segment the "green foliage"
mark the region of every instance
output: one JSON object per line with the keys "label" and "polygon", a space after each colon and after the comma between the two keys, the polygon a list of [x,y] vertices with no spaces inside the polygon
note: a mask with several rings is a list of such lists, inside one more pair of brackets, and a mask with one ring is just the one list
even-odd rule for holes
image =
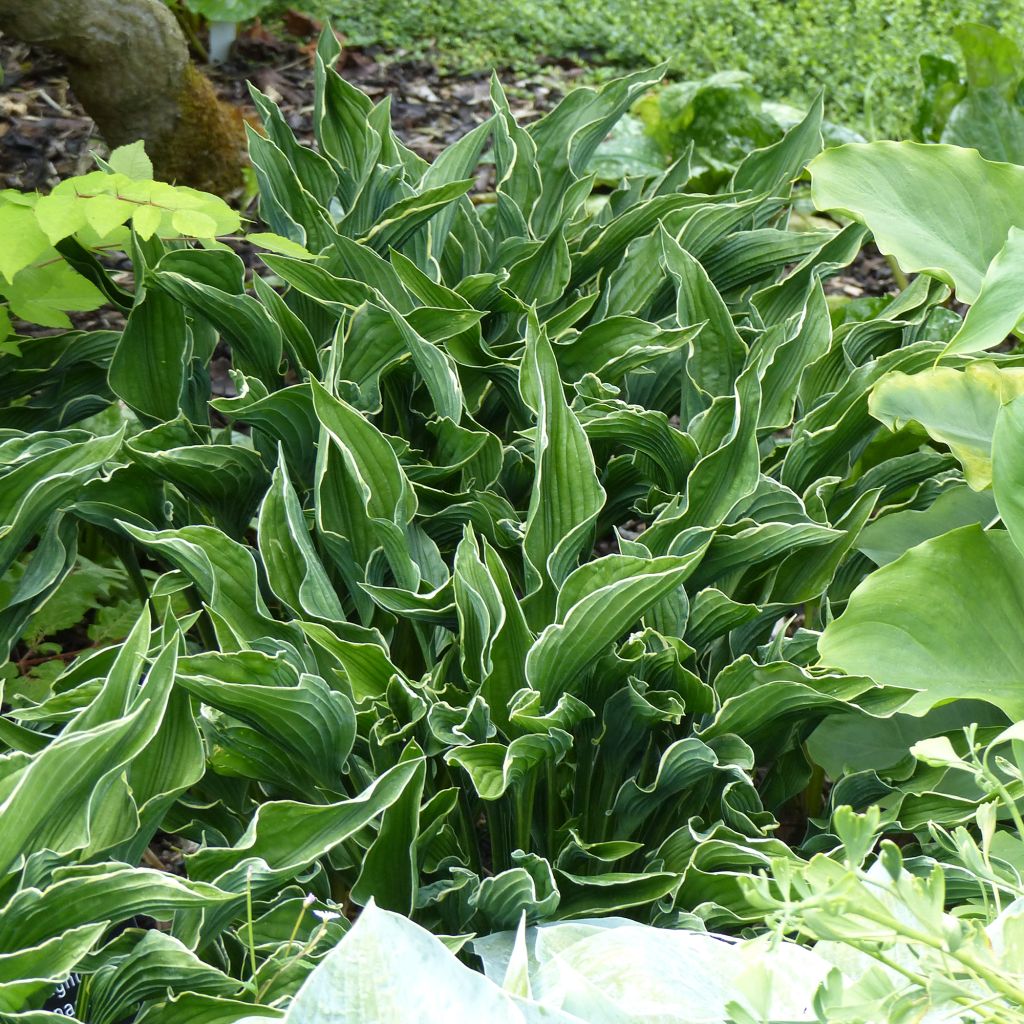
{"label": "green foliage", "polygon": [[[286,1024],[352,1019],[345,1008],[359,1007],[359,1020],[470,1021],[485,1013],[488,1020],[573,1022],[646,1017],[681,1024],[697,1020],[726,1024],[840,1020],[856,1024],[947,1019],[1014,1024],[1024,1016],[1020,963],[1021,882],[1017,867],[1022,835],[1014,797],[1024,782],[1019,755],[1020,728],[1015,725],[981,745],[973,728],[959,738],[960,753],[946,737],[917,743],[911,750],[918,763],[970,780],[982,792],[969,829],[934,826],[932,847],[943,857],[906,856],[890,841],[878,845],[881,818],[877,808],[861,815],[844,806],[837,809],[827,847],[805,862],[777,859],[767,874],[739,879],[740,886],[765,914],[767,934],[730,943],[700,930],[654,928],[622,918],[544,924],[472,939],[471,949],[483,962],[484,978],[460,962],[442,942],[403,917],[370,905],[337,947],[308,977],[283,1016]],[[948,898],[964,886],[971,886],[971,901],[947,913]],[[1015,816],[1011,830],[996,831],[999,812]]]}
{"label": "green foliage", "polygon": [[[490,118],[427,165],[394,136],[387,103],[376,105],[331,69],[338,45],[327,33],[316,58],[315,149],[301,146],[268,96],[252,93],[267,130],[249,136],[272,251],[253,278],[233,251],[117,220],[134,273],[125,328],[30,339],[0,358],[0,569],[7,588],[0,639],[19,659],[32,618],[61,607],[102,549],[146,598],[126,634],[75,658],[41,693],[7,692],[0,733],[0,1013],[31,1024],[51,985],[72,970],[83,975],[81,1020],[244,1020],[331,1014],[341,1021],[368,979],[331,954],[358,908],[368,909],[346,950],[374,956],[401,943],[500,1018],[531,1000],[531,968],[517,952],[513,997],[445,959],[423,928],[459,947],[468,935],[611,915],[677,930],[649,941],[719,953],[722,942],[690,933],[763,925],[765,893],[747,878],[800,860],[777,833],[784,819],[807,855],[835,848],[814,740],[819,729],[882,731],[905,761],[908,709],[940,715],[942,733],[979,719],[977,705],[918,685],[817,665],[817,649],[854,611],[875,564],[857,549],[866,525],[902,512],[927,512],[946,490],[975,483],[954,456],[923,444],[928,424],[892,432],[871,415],[875,384],[933,368],[965,377],[974,353],[950,342],[960,327],[945,284],[922,276],[881,308],[833,326],[821,281],[855,259],[866,229],[795,231],[789,223],[792,184],[822,148],[820,101],[776,143],[744,156],[720,194],[697,189],[687,157],[594,194],[590,160],[615,123],[662,75],[660,67],[573,94],[539,122],[518,125],[496,80]],[[738,952],[731,1015],[743,1022],[769,1016],[771,995]],[[895,798],[884,827],[923,843],[921,800],[938,801],[925,777]],[[161,831],[190,841],[184,878],[137,866]],[[834,801],[861,807],[897,780],[837,778]],[[231,347],[233,395],[211,398],[210,361],[219,341]],[[399,1017],[412,989],[381,986],[371,994]],[[494,192],[469,196],[486,154],[494,161]],[[996,504],[1009,525],[1015,520],[993,457]],[[167,924],[155,932],[131,923],[139,914]],[[1017,706],[998,693],[988,715]]]}
{"label": "green foliage", "polygon": [[920,89],[916,63],[922,51],[946,52],[955,27],[963,21],[983,22],[1016,34],[1023,13],[1019,1],[972,0],[956,5],[913,0],[840,0],[823,4],[814,0],[755,0],[741,5],[720,0],[652,0],[637,5],[615,0],[521,0],[491,5],[473,0],[428,0],[398,4],[380,0],[345,5],[333,0],[318,0],[313,9],[334,19],[337,28],[356,44],[375,44],[430,55],[464,69],[531,65],[544,58],[579,54],[585,66],[608,65],[625,69],[664,60],[671,61],[673,75],[690,81],[733,69],[748,73],[770,99],[805,106],[821,88],[827,91],[828,117],[873,137],[908,137],[912,132]]}
{"label": "green foliage", "polygon": [[[751,151],[778,143],[787,131],[802,120],[803,112],[785,104],[765,102],[746,72],[722,72],[699,81],[676,82],[654,88],[635,103],[631,114],[624,117],[597,150],[592,166],[601,181],[613,184],[625,174],[641,174],[653,167],[663,167],[690,149],[691,186],[710,192],[727,185],[740,162]],[[826,146],[862,140],[856,133],[822,121],[821,130]]]}
{"label": "green foliage", "polygon": [[957,27],[953,34],[962,54],[965,72],[961,72],[955,62],[935,54],[924,54],[920,61],[924,89],[915,124],[915,134],[923,141],[948,143],[978,150],[986,159],[1024,164],[1024,111],[1021,106],[1022,54],[1015,41],[986,25],[966,24]]}

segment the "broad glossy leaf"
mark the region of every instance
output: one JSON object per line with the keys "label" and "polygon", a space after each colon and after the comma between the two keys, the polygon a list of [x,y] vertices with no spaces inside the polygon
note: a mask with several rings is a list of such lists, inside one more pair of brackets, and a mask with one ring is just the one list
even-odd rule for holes
{"label": "broad glossy leaf", "polygon": [[925,272],[938,277],[954,287],[961,302],[975,303],[990,265],[1007,243],[1010,228],[1024,228],[1024,167],[987,161],[976,151],[944,145],[925,145],[909,142],[878,142],[842,146],[825,151],[810,164],[813,200],[819,209],[840,211],[868,226],[882,252],[894,256],[906,272]]}
{"label": "broad glossy leaf", "polygon": [[827,626],[818,644],[822,663],[887,684],[919,691],[905,710],[920,715],[942,702],[955,699],[980,699],[989,701],[1014,719],[1024,716],[1024,646],[1014,625],[1024,604],[1024,560],[1007,533],[968,526],[929,540],[865,578],[852,595],[844,613]]}
{"label": "broad glossy leaf", "polygon": [[927,509],[897,511],[879,517],[863,528],[855,546],[879,566],[885,565],[897,559],[906,551],[927,540],[963,526],[977,524],[983,527],[990,525],[997,515],[996,503],[990,491],[977,492],[963,485],[947,488]]}
{"label": "broad glossy leaf", "polygon": [[1019,550],[1024,554],[1024,446],[1024,400],[1018,397],[1003,404],[998,411],[993,434],[992,451],[992,472],[995,503],[1008,532]]}
{"label": "broad glossy leaf", "polygon": [[968,311],[961,327],[946,346],[945,353],[966,353],[982,351],[1000,344],[1016,329],[1018,322],[1024,314],[1024,304],[1018,286],[1024,267],[1024,231],[1016,227],[1010,227],[1005,245],[995,257],[986,272],[975,301]]}
{"label": "broad glossy leaf", "polygon": [[[517,1006],[517,1001],[482,975],[462,965],[438,939],[408,919],[370,905],[339,946],[314,971],[290,1005],[284,1018],[285,1024],[352,1024],[372,1020],[381,1021],[418,1020],[425,1024],[449,1024],[465,1013],[482,1016],[494,1024],[568,1024],[574,1019],[554,1011],[524,1011]],[[237,1024],[249,1024],[244,1018]]]}

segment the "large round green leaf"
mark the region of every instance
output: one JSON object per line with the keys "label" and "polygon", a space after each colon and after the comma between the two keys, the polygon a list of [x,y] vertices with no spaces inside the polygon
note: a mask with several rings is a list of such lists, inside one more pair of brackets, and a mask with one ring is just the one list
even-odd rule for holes
{"label": "large round green leaf", "polygon": [[1024,614],[1024,558],[1006,533],[968,526],[923,543],[867,577],[854,591],[844,613],[828,625],[818,643],[822,664],[853,674],[867,675],[879,682],[920,691],[903,710],[918,715],[943,702],[962,698],[987,700],[1015,719],[1024,717],[1024,632],[1019,628]]}
{"label": "large round green leaf", "polygon": [[810,163],[813,201],[819,209],[839,211],[869,226],[882,253],[893,255],[905,271],[930,273],[953,285],[961,302],[974,303],[989,266],[1006,243],[1011,227],[1024,228],[1024,166],[987,161],[976,151],[953,146],[884,142],[853,144],[827,150]]}

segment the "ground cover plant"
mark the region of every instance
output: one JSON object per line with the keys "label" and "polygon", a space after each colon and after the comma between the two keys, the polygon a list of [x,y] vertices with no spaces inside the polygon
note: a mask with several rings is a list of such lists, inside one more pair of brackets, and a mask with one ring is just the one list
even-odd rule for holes
{"label": "ground cover plant", "polygon": [[[662,67],[573,93],[541,121],[519,126],[496,79],[490,118],[427,165],[394,136],[388,114],[333,71],[338,43],[327,33],[317,54],[316,149],[299,144],[272,99],[254,91],[263,129],[248,132],[268,250],[254,276],[222,236],[217,201],[174,189],[147,215],[156,186],[128,151],[50,198],[4,196],[20,227],[3,277],[14,315],[34,314],[40,301],[26,273],[64,265],[128,313],[124,329],[8,337],[0,361],[6,403],[0,415],[0,639],[5,651],[0,745],[0,1018],[35,1024],[72,1014],[84,1022],[372,1021],[426,1003],[425,990],[380,962],[405,948],[450,1019],[577,1020],[652,1018],[694,1019],[686,1002],[652,990],[651,967],[704,950],[707,1020],[914,1020],[927,1012],[998,1021],[1019,1019],[1020,775],[1012,572],[1000,593],[970,586],[978,566],[1018,556],[1013,434],[1020,356],[1000,347],[1023,313],[1013,281],[1019,172],[954,147],[878,144],[823,150],[821,100],[778,140],[748,153],[716,192],[701,192],[688,157],[595,191],[591,160],[616,123],[663,73]],[[855,259],[868,231],[915,278],[900,295],[830,311],[822,282]],[[794,186],[810,161],[814,202],[851,223],[796,231],[789,222]],[[230,350],[234,394],[211,397],[210,360]],[[156,853],[169,842],[184,849],[180,873],[167,871]],[[625,948],[652,950],[649,964],[622,968]],[[999,630],[995,646],[968,633],[977,620]],[[131,279],[109,270],[111,250],[130,260]],[[943,174],[972,181],[970,193],[944,186]],[[951,196],[976,210],[952,217]]]}
{"label": "ground cover plant", "polygon": [[313,13],[332,18],[354,45],[375,44],[418,54],[428,52],[462,70],[534,62],[577,54],[588,73],[635,67],[664,60],[670,61],[674,77],[694,81],[718,72],[745,71],[770,100],[805,105],[819,88],[828,89],[828,117],[873,137],[911,137],[919,91],[918,58],[923,51],[955,57],[954,29],[963,21],[982,22],[1016,36],[1021,14],[1019,4],[978,0],[958,5],[924,3],[919,0],[843,0],[826,4],[761,0],[737,5],[714,0],[662,0],[626,6],[609,0],[597,3],[574,0],[518,0],[497,6],[470,1],[392,5],[381,0],[346,6],[327,0],[307,4]]}

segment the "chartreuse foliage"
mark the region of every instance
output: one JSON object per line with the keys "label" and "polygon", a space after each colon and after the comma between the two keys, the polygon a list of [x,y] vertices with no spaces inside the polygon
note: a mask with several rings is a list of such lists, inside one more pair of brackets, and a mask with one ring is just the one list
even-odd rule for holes
{"label": "chartreuse foliage", "polygon": [[[127,250],[134,238],[136,245],[159,240],[198,239],[210,248],[219,245],[215,237],[237,233],[241,217],[219,197],[153,179],[153,168],[141,142],[117,148],[98,170],[61,181],[48,196],[5,190],[0,193],[0,227],[5,241],[0,258],[0,328],[0,344],[11,334],[10,316],[48,327],[70,328],[69,312],[92,311],[108,303],[125,312],[132,307],[132,296],[105,272],[100,259],[106,252]],[[258,245],[294,253],[287,240],[265,233],[249,236]]]}
{"label": "chartreuse foliage", "polygon": [[[458,947],[470,936],[536,923],[619,916],[663,926],[735,928],[762,920],[765,899],[743,879],[797,858],[776,833],[781,819],[820,810],[822,754],[813,753],[821,723],[904,735],[908,699],[917,711],[950,695],[853,667],[816,667],[818,629],[873,566],[857,548],[868,521],[921,513],[973,482],[951,454],[923,445],[921,431],[888,432],[871,414],[871,389],[889,373],[958,372],[974,358],[951,341],[959,326],[944,283],[920,278],[872,319],[832,325],[821,280],[854,259],[866,230],[795,232],[787,226],[790,186],[821,147],[819,103],[777,143],[745,156],[724,193],[694,192],[686,159],[597,195],[586,167],[600,142],[660,69],[575,92],[529,128],[517,124],[496,81],[492,116],[427,166],[393,135],[387,104],[375,105],[335,73],[330,35],[316,58],[315,150],[299,145],[271,99],[254,92],[266,131],[249,135],[265,221],[286,243],[249,282],[235,252],[134,229],[125,240],[135,286],[123,332],[73,332],[21,342],[22,354],[0,356],[6,405],[0,425],[0,568],[13,583],[0,622],[0,643],[20,660],[27,626],[64,593],[83,549],[97,565],[117,558],[145,602],[120,644],[91,648],[32,691],[9,686],[0,733],[0,1013],[32,1024],[51,985],[72,970],[84,976],[79,1019],[114,1024],[141,1008],[141,1021],[232,1022],[252,1018],[375,1019],[316,989],[286,1006],[359,909],[377,903],[362,932],[368,945],[404,941],[436,958],[437,946],[384,913],[404,915]],[[159,832],[192,840],[183,878],[137,865]],[[218,341],[230,346],[235,394],[211,399],[209,363]],[[494,190],[469,196],[486,154],[493,158]],[[529,970],[516,953],[513,994],[523,999]],[[824,817],[811,830],[816,849],[833,847]],[[914,799],[942,801],[921,778]]]}

